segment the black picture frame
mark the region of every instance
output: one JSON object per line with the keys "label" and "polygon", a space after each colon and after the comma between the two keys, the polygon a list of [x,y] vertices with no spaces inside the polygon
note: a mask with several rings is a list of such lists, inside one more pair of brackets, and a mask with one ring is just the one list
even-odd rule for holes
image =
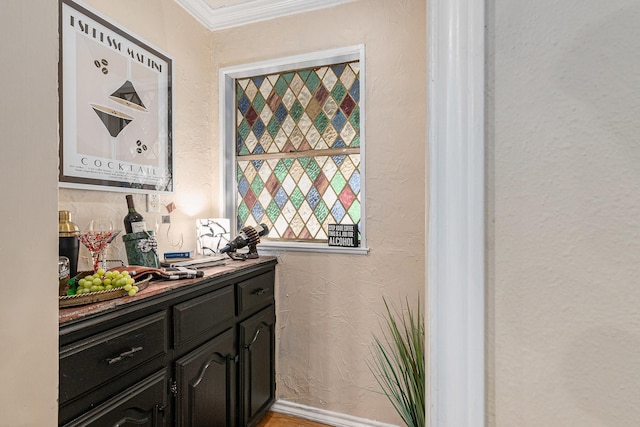
{"label": "black picture frame", "polygon": [[73,0],[59,0],[60,49],[59,74],[60,107],[59,114],[60,141],[59,157],[59,186],[92,190],[138,192],[174,192],[174,168],[172,75],[174,66],[172,57],[87,6]]}

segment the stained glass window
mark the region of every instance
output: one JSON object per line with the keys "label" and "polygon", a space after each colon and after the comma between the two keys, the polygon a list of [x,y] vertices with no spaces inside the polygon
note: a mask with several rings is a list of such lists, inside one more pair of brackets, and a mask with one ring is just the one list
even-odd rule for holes
{"label": "stained glass window", "polygon": [[360,61],[353,61],[324,66],[235,79],[237,216],[237,228],[264,223],[270,228],[269,239],[284,241],[327,242],[328,224],[359,224],[361,220],[360,97]]}

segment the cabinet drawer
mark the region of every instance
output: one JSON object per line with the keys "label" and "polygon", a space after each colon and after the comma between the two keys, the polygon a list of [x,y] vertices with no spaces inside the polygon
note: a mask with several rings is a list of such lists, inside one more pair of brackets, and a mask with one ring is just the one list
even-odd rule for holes
{"label": "cabinet drawer", "polygon": [[234,317],[234,298],[233,287],[230,285],[223,288],[174,306],[174,344],[176,348],[195,338],[202,336],[212,336],[226,327],[224,323]]}
{"label": "cabinet drawer", "polygon": [[156,357],[165,355],[167,351],[167,323],[166,312],[160,312],[80,341],[62,348],[60,352],[59,379],[59,399],[61,404],[72,398],[99,386],[120,375]]}
{"label": "cabinet drawer", "polygon": [[274,271],[270,271],[238,283],[238,315],[248,314],[270,304],[274,298]]}
{"label": "cabinet drawer", "polygon": [[134,385],[70,422],[63,427],[112,426],[119,426],[128,425],[155,427],[169,425],[164,416],[164,412],[167,405],[168,372],[165,368]]}

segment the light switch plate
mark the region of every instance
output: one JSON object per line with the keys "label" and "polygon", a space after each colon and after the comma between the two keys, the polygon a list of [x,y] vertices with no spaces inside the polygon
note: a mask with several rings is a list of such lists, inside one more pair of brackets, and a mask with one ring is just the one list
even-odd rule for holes
{"label": "light switch plate", "polygon": [[160,212],[160,204],[159,195],[157,194],[147,194],[146,205],[147,203],[147,212]]}

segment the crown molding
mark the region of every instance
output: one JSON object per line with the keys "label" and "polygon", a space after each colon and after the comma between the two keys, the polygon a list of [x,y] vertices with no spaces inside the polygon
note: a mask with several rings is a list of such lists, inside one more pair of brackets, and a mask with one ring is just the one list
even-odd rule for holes
{"label": "crown molding", "polygon": [[255,0],[214,9],[204,0],[175,0],[179,4],[200,21],[210,30],[214,31],[290,15],[330,7],[349,2],[354,0]]}

